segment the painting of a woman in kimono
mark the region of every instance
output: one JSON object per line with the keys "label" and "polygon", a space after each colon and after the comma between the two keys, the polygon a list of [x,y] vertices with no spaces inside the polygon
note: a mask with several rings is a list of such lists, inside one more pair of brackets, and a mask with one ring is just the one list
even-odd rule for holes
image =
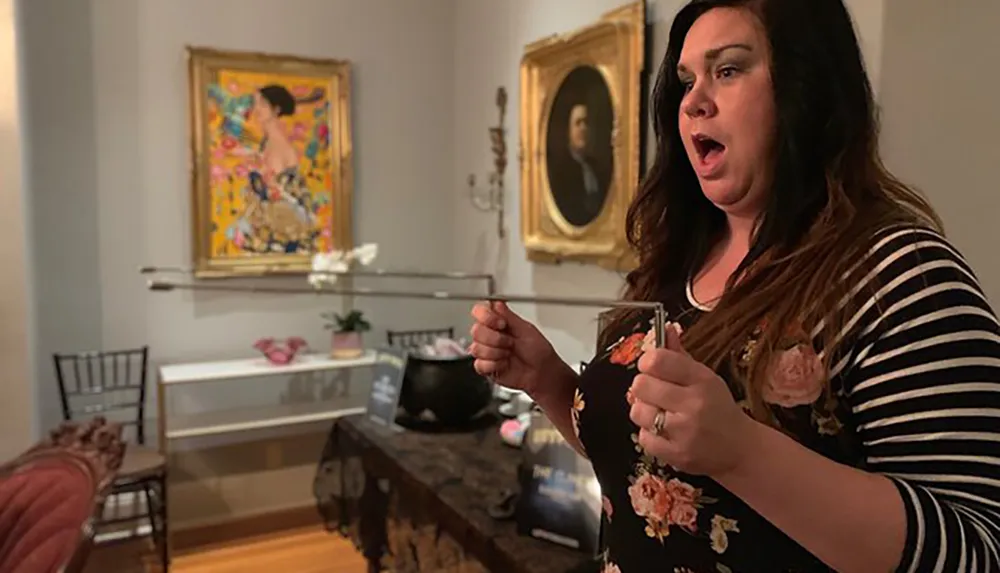
{"label": "painting of a woman in kimono", "polygon": [[208,239],[198,246],[202,265],[233,267],[247,262],[259,272],[261,263],[278,270],[301,270],[308,267],[308,260],[313,254],[347,247],[342,238],[349,235],[344,213],[335,212],[348,207],[343,171],[343,139],[334,137],[333,130],[344,125],[344,117],[331,117],[344,109],[338,99],[341,92],[328,75],[298,74],[278,71],[234,68],[215,70],[203,87],[204,147],[200,159],[206,163],[207,197],[195,197],[207,203]]}

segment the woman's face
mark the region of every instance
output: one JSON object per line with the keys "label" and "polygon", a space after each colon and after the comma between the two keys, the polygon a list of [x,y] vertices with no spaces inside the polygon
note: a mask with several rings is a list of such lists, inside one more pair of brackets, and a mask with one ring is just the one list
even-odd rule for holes
{"label": "woman's face", "polygon": [[273,107],[260,92],[254,92],[254,100],[253,113],[257,121],[263,124],[273,119],[276,115]]}
{"label": "woman's face", "polygon": [[722,210],[732,215],[755,217],[763,208],[771,181],[776,125],[773,91],[770,74],[770,48],[764,29],[758,19],[748,11],[734,8],[715,8],[699,17],[687,34],[679,59],[678,76],[686,88],[679,110],[680,136],[705,196]]}

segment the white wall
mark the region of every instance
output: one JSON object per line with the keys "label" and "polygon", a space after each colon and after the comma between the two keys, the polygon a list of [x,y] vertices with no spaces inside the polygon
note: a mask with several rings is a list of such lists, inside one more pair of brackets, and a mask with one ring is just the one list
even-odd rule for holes
{"label": "white wall", "polygon": [[[447,267],[450,233],[438,215],[450,207],[449,197],[443,192],[451,162],[452,0],[425,2],[299,0],[280,7],[266,0],[199,1],[104,0],[93,4],[97,132],[104,345],[115,346],[146,338],[162,360],[244,353],[257,336],[299,334],[318,345],[326,343],[316,314],[322,307],[314,298],[149,295],[134,272],[138,265],[182,263],[189,259],[189,214],[185,44],[344,58],[354,63],[355,236],[358,242],[375,241],[381,245],[379,265]],[[397,318],[383,306],[360,302],[378,323]],[[134,317],[136,307],[147,311]]]}
{"label": "white wall", "polygon": [[995,29],[1000,20],[1000,3],[969,1],[945,3],[934,0],[886,0],[882,71],[882,100],[884,111],[883,150],[888,166],[924,192],[944,219],[946,231],[958,248],[966,255],[994,305],[1000,304],[1000,271],[996,259],[998,241],[997,218],[1000,214],[997,168],[1000,157],[1000,108],[997,103],[1000,92],[1000,78],[991,71],[996,54],[1000,53],[1000,37]]}
{"label": "white wall", "polygon": [[66,3],[58,0],[29,0],[20,3],[24,51],[25,131],[31,138],[24,150],[26,158],[26,186],[30,192],[34,272],[33,289],[39,302],[35,319],[38,344],[36,348],[35,365],[38,383],[35,390],[42,428],[51,428],[61,415],[51,356],[55,351],[88,350],[101,348],[101,291],[98,236],[97,154],[94,105],[97,94],[92,69],[91,9],[89,1]]}
{"label": "white wall", "polygon": [[5,208],[0,211],[0,302],[4,319],[0,323],[0,363],[4,364],[3,379],[0,383],[0,404],[4,405],[0,417],[0,460],[7,460],[26,448],[37,435],[33,391],[32,343],[34,335],[32,324],[33,302],[29,287],[31,280],[30,245],[26,237],[29,225],[26,221],[27,207],[23,184],[24,172],[22,163],[23,143],[23,80],[19,26],[15,23],[18,15],[14,0],[0,0],[0,190]]}
{"label": "white wall", "polygon": [[[452,138],[454,0],[401,3],[390,0],[295,0],[279,6],[264,0],[163,1],[153,0],[32,0],[24,2],[30,112],[34,237],[38,247],[39,318],[38,393],[45,427],[59,420],[58,401],[50,352],[150,345],[154,363],[247,356],[254,340],[262,336],[302,335],[320,351],[330,345],[317,313],[343,301],[254,295],[152,294],[136,271],[142,265],[187,265],[190,261],[186,44],[338,58],[352,61],[355,170],[354,228],[356,241],[380,243],[379,266],[450,269]],[[382,329],[453,325],[459,312],[453,304],[362,299],[356,301],[378,328],[370,340],[382,340]],[[234,405],[232,388],[205,393],[199,400]],[[390,288],[426,285],[396,281]],[[304,279],[285,279],[282,284],[305,285]]]}
{"label": "white wall", "polygon": [[[459,3],[456,21],[455,102],[455,170],[452,182],[458,196],[456,242],[458,265],[496,273],[502,292],[576,296],[617,296],[624,277],[595,267],[571,263],[556,266],[530,263],[525,259],[519,224],[520,186],[517,158],[519,117],[518,108],[519,63],[525,44],[552,34],[568,32],[594,22],[602,14],[627,2],[620,0],[464,0]],[[476,213],[462,196],[467,192],[463,181],[471,170],[481,178],[493,166],[485,129],[496,122],[493,94],[497,85],[505,85],[511,95],[508,118],[511,161],[506,177],[508,226],[508,237],[500,243],[495,236],[495,215]],[[513,308],[538,324],[569,363],[591,359],[597,328],[593,310],[521,305]],[[881,0],[848,0],[874,80],[877,84],[882,22]],[[651,47],[646,65],[654,76],[666,47],[668,32],[675,13],[686,3],[682,0],[648,0],[647,6]]]}

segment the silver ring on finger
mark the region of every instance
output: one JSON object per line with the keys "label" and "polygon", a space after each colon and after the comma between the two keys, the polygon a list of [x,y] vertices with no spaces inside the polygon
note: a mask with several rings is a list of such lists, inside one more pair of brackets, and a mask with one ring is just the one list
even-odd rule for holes
{"label": "silver ring on finger", "polygon": [[662,410],[657,410],[656,414],[653,419],[652,428],[653,433],[659,436],[663,436],[665,432],[665,412]]}

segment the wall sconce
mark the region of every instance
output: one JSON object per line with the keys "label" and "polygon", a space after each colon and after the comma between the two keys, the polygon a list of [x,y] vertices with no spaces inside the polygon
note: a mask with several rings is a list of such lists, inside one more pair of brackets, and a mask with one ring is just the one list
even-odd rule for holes
{"label": "wall sconce", "polygon": [[503,239],[505,235],[504,212],[504,174],[507,163],[506,131],[504,124],[507,102],[507,92],[502,86],[497,89],[496,102],[499,113],[499,122],[497,126],[489,128],[489,133],[492,151],[494,155],[494,171],[488,175],[488,185],[485,189],[476,187],[476,177],[471,173],[468,178],[469,196],[473,206],[482,211],[487,212],[496,211],[498,215],[497,237]]}

